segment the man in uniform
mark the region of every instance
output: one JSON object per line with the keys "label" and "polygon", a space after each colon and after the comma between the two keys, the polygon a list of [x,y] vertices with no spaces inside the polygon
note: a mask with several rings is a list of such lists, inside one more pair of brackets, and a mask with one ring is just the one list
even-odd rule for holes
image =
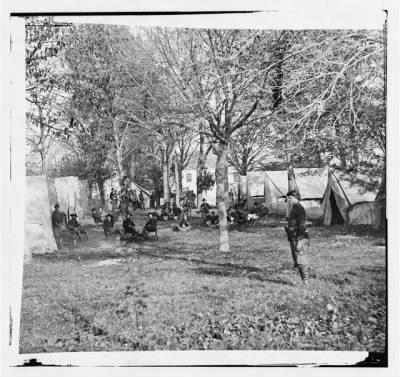
{"label": "man in uniform", "polygon": [[145,210],[144,197],[143,193],[144,192],[140,191],[139,196],[140,206],[142,210]]}
{"label": "man in uniform", "polygon": [[106,238],[108,238],[109,234],[111,234],[113,230],[114,226],[114,220],[111,214],[107,214],[103,223],[103,227],[104,233]]}
{"label": "man in uniform", "polygon": [[304,207],[300,203],[300,195],[297,190],[292,190],[287,193],[287,199],[291,209],[288,218],[288,225],[285,229],[287,233],[295,268],[298,268],[301,277],[304,283],[308,285],[308,248],[309,244],[308,235],[308,231],[306,225],[306,215]]}
{"label": "man in uniform", "polygon": [[132,241],[134,237],[138,235],[139,235],[135,228],[135,224],[132,219],[132,217],[130,213],[127,213],[126,217],[124,220],[122,225],[125,233],[126,235],[130,235],[130,238]]}
{"label": "man in uniform", "polygon": [[82,235],[85,235],[86,239],[88,239],[88,236],[86,232],[81,225],[77,219],[77,214],[73,213],[74,214],[70,214],[70,219],[68,223],[68,227],[72,235],[74,246],[76,246],[76,241],[77,239],[82,240]]}
{"label": "man in uniform", "polygon": [[59,249],[62,245],[62,233],[66,224],[66,217],[65,213],[61,212],[59,209],[59,203],[54,206],[55,211],[52,214],[52,223],[53,231],[57,246]]}

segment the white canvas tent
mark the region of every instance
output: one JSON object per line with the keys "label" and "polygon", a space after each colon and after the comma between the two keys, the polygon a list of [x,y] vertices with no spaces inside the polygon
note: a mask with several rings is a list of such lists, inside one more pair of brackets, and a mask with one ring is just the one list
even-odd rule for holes
{"label": "white canvas tent", "polygon": [[[343,223],[356,225],[361,224],[373,224],[377,221],[381,221],[378,218],[381,207],[381,203],[375,203],[375,198],[377,194],[377,189],[368,186],[367,182],[371,180],[368,177],[357,174],[353,174],[330,170],[328,174],[328,180],[322,203],[323,211],[323,221],[324,225],[339,224]],[[365,182],[363,185],[361,182]]]}
{"label": "white canvas tent", "polygon": [[[300,193],[303,207],[308,207],[319,206],[319,202],[323,197],[326,185],[326,181],[328,173],[327,168],[295,168],[294,171],[296,183]],[[288,191],[288,173],[287,169],[282,171],[269,171],[265,172],[265,205],[271,209],[277,209],[286,210],[285,196]]]}
{"label": "white canvas tent", "polygon": [[[88,201],[87,195],[86,191],[84,187],[84,183],[77,177],[71,176],[66,177],[54,178],[54,182],[56,193],[57,201],[60,206],[60,209],[68,215],[70,213],[75,213],[82,219],[85,214],[89,214]],[[56,203],[50,203],[53,205]]]}
{"label": "white canvas tent", "polygon": [[47,180],[45,176],[37,176],[33,177],[26,177],[25,217],[25,257],[28,258],[33,253],[42,253],[53,252],[57,250],[57,246],[54,237],[51,222],[51,210],[49,200],[49,195],[48,191]]}

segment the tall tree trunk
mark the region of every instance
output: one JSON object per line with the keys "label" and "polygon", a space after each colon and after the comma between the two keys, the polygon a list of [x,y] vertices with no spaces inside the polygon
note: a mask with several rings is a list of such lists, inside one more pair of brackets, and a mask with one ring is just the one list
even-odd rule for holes
{"label": "tall tree trunk", "polygon": [[[211,150],[211,147],[208,147],[206,151],[204,149],[205,145],[204,130],[204,126],[203,121],[200,121],[199,126],[199,152],[197,161],[196,172],[196,176],[199,177],[201,176],[205,167],[206,160],[208,155]],[[198,185],[197,188],[197,202],[200,206],[202,193]]]}
{"label": "tall tree trunk", "polygon": [[99,191],[100,199],[102,208],[106,207],[105,206],[105,195],[104,184],[104,180],[100,178],[98,178],[97,181],[97,183]]}
{"label": "tall tree trunk", "polygon": [[178,165],[179,163],[179,159],[177,154],[175,154],[175,161],[174,166],[175,178],[176,194],[176,198],[175,200],[177,205],[179,206],[180,202],[180,196],[181,188],[179,176],[179,169]]}
{"label": "tall tree trunk", "polygon": [[219,236],[220,240],[219,245],[219,252],[229,252],[229,238],[227,216],[227,204],[228,200],[227,179],[227,159],[228,145],[220,143],[218,147],[218,150],[216,166],[216,176],[217,202],[219,218]]}
{"label": "tall tree trunk", "polygon": [[121,189],[123,188],[122,185],[122,180],[124,176],[124,171],[122,161],[122,157],[121,148],[116,121],[117,120],[113,120],[113,133],[116,151],[116,159],[118,176],[120,184]]}
{"label": "tall tree trunk", "polygon": [[[293,166],[290,162],[288,169],[288,191],[295,190],[298,192],[299,192],[299,190],[296,182],[295,175],[293,167]],[[287,217],[288,217],[291,211],[292,207],[289,201],[287,201]]]}
{"label": "tall tree trunk", "polygon": [[93,182],[89,181],[88,184],[88,200],[90,210],[92,207],[93,209]]}
{"label": "tall tree trunk", "polygon": [[346,149],[343,145],[344,141],[343,139],[343,135],[340,129],[340,125],[338,125],[338,122],[335,122],[335,130],[336,136],[338,140],[338,144],[339,156],[341,167],[345,169],[347,166],[347,158]]}
{"label": "tall tree trunk", "polygon": [[135,180],[135,155],[133,152],[131,155],[131,159],[129,165],[129,169],[128,174],[129,178],[133,183]]}
{"label": "tall tree trunk", "polygon": [[162,153],[162,162],[163,182],[163,189],[164,203],[169,202],[170,200],[169,176],[169,170],[168,157],[167,153],[166,146],[161,147]]}
{"label": "tall tree trunk", "polygon": [[[44,150],[42,149],[41,151],[40,149],[41,166],[41,175],[46,175],[47,166],[46,165],[46,156]],[[44,148],[43,144],[42,147],[43,148]]]}

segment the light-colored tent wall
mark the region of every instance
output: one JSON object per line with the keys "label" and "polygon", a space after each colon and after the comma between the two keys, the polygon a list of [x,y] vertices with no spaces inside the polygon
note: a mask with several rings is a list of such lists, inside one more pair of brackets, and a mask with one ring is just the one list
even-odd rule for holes
{"label": "light-colored tent wall", "polygon": [[380,201],[366,202],[357,203],[349,207],[347,211],[348,219],[349,224],[354,225],[371,225],[377,229],[381,227],[383,210],[384,205],[384,201]]}
{"label": "light-colored tent wall", "polygon": [[53,234],[51,222],[51,210],[49,200],[49,195],[47,181],[46,177],[42,176],[36,176],[32,177],[26,177],[25,217],[25,256],[28,257],[32,253],[45,253],[57,251],[57,246]]}
{"label": "light-colored tent wall", "polygon": [[[320,208],[320,201],[323,197],[326,186],[328,172],[326,168],[295,168],[294,171],[296,183],[300,193],[303,207],[308,208]],[[264,194],[266,206],[271,210],[279,212],[286,211],[287,203],[286,205],[284,197],[288,191],[288,173],[287,169],[282,171],[269,171],[265,172],[265,192]]]}
{"label": "light-colored tent wall", "polygon": [[56,189],[57,195],[57,200],[61,210],[66,213],[75,213],[81,218],[88,215],[90,211],[88,207],[88,199],[86,190],[84,182],[80,181],[77,177],[70,176],[68,177],[62,177],[54,179],[54,184]]}
{"label": "light-colored tent wall", "polygon": [[368,187],[368,183],[371,179],[365,175],[345,173],[338,171],[328,173],[328,181],[322,202],[323,214],[323,221],[324,225],[330,225],[335,222],[334,218],[338,216],[338,211],[345,223],[350,224],[354,222],[361,214],[363,206],[361,206],[351,214],[351,220],[349,217],[349,208],[353,205],[363,202],[373,202],[377,193],[377,189],[372,187]]}

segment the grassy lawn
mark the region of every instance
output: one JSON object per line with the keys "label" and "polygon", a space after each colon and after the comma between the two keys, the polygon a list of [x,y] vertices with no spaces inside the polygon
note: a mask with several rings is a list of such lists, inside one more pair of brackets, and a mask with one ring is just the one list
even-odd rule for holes
{"label": "grassy lawn", "polygon": [[[362,350],[384,352],[386,337],[386,274],[384,236],[362,228],[311,226],[311,262],[310,285],[305,288],[301,283],[298,271],[294,269],[286,237],[278,218],[271,218],[251,228],[233,229],[230,233],[231,252],[227,255],[218,254],[218,229],[202,227],[196,222],[192,231],[185,233],[171,232],[171,223],[160,223],[159,239],[125,245],[106,240],[100,229],[88,228],[89,241],[83,241],[76,249],[69,247],[56,254],[35,256],[32,263],[24,266],[24,286],[22,307],[20,353],[80,351],[168,350],[200,350],[204,349],[245,350]],[[140,225],[145,222],[144,215],[134,215],[135,222]]]}

